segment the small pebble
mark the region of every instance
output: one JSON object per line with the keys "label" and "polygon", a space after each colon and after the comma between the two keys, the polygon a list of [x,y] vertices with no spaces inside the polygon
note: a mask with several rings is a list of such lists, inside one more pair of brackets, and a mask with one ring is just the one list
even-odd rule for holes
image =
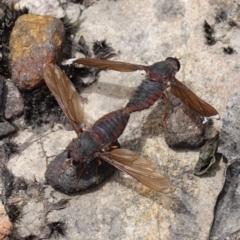
{"label": "small pebble", "polygon": [[168,114],[166,121],[167,129],[167,133],[165,130],[165,140],[167,144],[171,147],[182,147],[191,148],[198,147],[203,144],[204,140],[204,126],[202,123],[202,118],[199,114],[188,108],[184,105],[180,105],[180,106],[174,108],[172,112]]}
{"label": "small pebble", "polygon": [[43,16],[32,14],[26,14],[19,17],[16,22],[10,37],[11,64],[12,66],[12,81],[22,90],[31,90],[43,83],[42,74],[42,65],[46,62],[61,62],[62,44],[64,40],[65,32],[64,26],[60,20],[51,16]]}
{"label": "small pebble", "polygon": [[18,115],[19,115],[23,112],[24,108],[23,100],[20,94],[18,88],[12,83],[14,82],[7,81],[6,84],[7,91],[5,103],[5,107],[4,114],[6,119],[10,119]]}

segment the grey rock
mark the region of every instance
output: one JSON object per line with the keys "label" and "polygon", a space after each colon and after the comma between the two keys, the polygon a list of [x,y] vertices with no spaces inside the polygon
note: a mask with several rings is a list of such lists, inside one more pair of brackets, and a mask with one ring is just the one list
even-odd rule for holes
{"label": "grey rock", "polygon": [[211,236],[213,240],[216,240],[225,238],[230,237],[230,240],[232,235],[236,235],[240,228],[239,221],[240,223],[240,214],[239,210],[240,202],[239,198],[240,190],[239,192],[240,180],[240,149],[239,145],[240,139],[239,131],[240,121],[240,109],[239,104],[240,98],[240,94],[236,94],[233,98],[227,105],[227,112],[223,116],[223,122],[222,129],[220,137],[219,152],[222,153],[228,162],[228,167],[226,173],[226,181],[223,188],[218,197],[215,212],[215,217],[211,232]]}
{"label": "grey rock", "polygon": [[10,134],[11,133],[15,132],[16,130],[14,126],[8,122],[6,121],[2,121],[4,122],[0,122],[0,137],[4,137]]}
{"label": "grey rock", "polygon": [[[60,154],[56,156],[54,160],[51,161],[46,170],[45,177],[48,183],[56,190],[67,194],[76,193],[80,192],[80,191],[97,185],[114,173],[116,169],[111,165],[104,161],[100,163],[95,158],[88,162],[86,168],[82,174],[81,173],[82,168],[83,168],[83,164],[79,164],[77,167],[72,164],[70,158],[67,162],[68,157],[68,153],[69,152],[65,151]],[[72,148],[76,142],[71,142],[66,148]],[[80,173],[82,178],[79,178]]]}
{"label": "grey rock", "polygon": [[3,101],[4,93],[3,95],[4,91],[5,85],[2,75],[0,78],[0,120],[3,120],[3,116],[4,108]]}
{"label": "grey rock", "polygon": [[240,157],[240,139],[239,135],[240,117],[240,108],[239,104],[240,100],[240,94],[238,94],[228,103],[227,108],[227,112],[223,115],[222,124],[221,138],[220,139],[219,150],[227,159],[229,161]]}
{"label": "grey rock", "polygon": [[166,121],[165,138],[166,142],[170,147],[174,147],[193,148],[198,147],[204,143],[204,130],[203,117],[193,111],[185,106],[181,105],[173,109],[172,113],[168,114]]}
{"label": "grey rock", "polygon": [[240,190],[239,188],[240,184],[240,159],[237,159],[231,163],[228,167],[226,174],[226,181],[222,190],[219,196],[217,204],[215,211],[215,218],[211,232],[211,240],[230,239],[240,239],[238,238],[230,238],[238,232],[239,234],[240,228],[240,208],[239,210],[240,202],[239,198]]}
{"label": "grey rock", "polygon": [[6,84],[6,95],[5,106],[4,115],[6,119],[10,119],[21,114],[22,113],[24,109],[23,100],[20,94],[18,88],[12,83],[14,82],[7,81]]}

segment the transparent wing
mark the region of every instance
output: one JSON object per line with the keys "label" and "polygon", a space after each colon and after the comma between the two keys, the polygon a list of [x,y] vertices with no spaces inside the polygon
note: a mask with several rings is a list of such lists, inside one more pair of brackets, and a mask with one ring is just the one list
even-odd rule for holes
{"label": "transparent wing", "polygon": [[183,84],[175,78],[171,81],[171,86],[170,88],[172,93],[179,98],[189,107],[196,112],[202,115],[207,117],[217,115],[218,113],[216,109],[209,104],[203,100],[199,98],[199,97]]}
{"label": "transparent wing", "polygon": [[55,64],[49,63],[48,64],[44,64],[43,69],[43,76],[46,83],[48,87],[56,99],[60,106],[62,110],[65,114],[71,123],[77,134],[81,134],[81,128],[80,126],[83,120],[84,114],[83,105],[80,96],[72,83],[63,71],[60,70]]}
{"label": "transparent wing", "polygon": [[117,168],[127,173],[151,189],[157,191],[167,193],[173,192],[176,189],[172,185],[169,179],[165,176],[159,173],[154,165],[149,161],[143,158],[135,152],[125,149],[117,149],[110,152],[110,157],[103,155],[99,156],[106,161],[113,165]]}
{"label": "transparent wing", "polygon": [[134,64],[116,61],[105,60],[92,58],[80,58],[78,59],[73,59],[70,61],[66,61],[66,63],[75,63],[82,64],[86,66],[103,69],[109,69],[121,72],[130,72],[140,70],[145,70],[145,72],[148,68],[148,66]]}

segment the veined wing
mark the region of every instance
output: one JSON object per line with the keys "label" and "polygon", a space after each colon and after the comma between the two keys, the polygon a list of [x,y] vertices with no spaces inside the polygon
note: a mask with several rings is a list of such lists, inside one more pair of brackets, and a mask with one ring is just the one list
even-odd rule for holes
{"label": "veined wing", "polygon": [[207,117],[217,115],[218,113],[216,109],[206,102],[198,97],[197,95],[188,88],[182,83],[175,78],[171,81],[171,83],[170,88],[172,93],[179,98],[189,107],[196,112],[202,115]]}
{"label": "veined wing", "polygon": [[169,193],[174,191],[175,189],[168,178],[162,174],[158,173],[156,168],[150,161],[143,158],[138,154],[132,151],[125,149],[117,149],[110,152],[110,157],[104,154],[100,155],[101,158],[113,165],[117,168],[127,173],[133,177],[146,186],[153,190],[165,193]]}
{"label": "veined wing", "polygon": [[50,63],[48,63],[43,65],[43,76],[46,83],[48,87],[56,99],[60,106],[62,110],[70,121],[71,123],[78,135],[81,133],[81,128],[80,126],[83,120],[84,114],[83,106],[81,98],[74,86],[65,73],[61,70],[54,64]]}
{"label": "veined wing", "polygon": [[74,63],[82,64],[86,66],[91,67],[103,69],[108,69],[117,71],[122,72],[131,72],[139,70],[145,70],[145,72],[148,68],[148,66],[134,64],[117,61],[113,61],[100,59],[92,58],[79,58],[77,59],[72,59],[65,61],[64,65],[65,64],[69,64]]}

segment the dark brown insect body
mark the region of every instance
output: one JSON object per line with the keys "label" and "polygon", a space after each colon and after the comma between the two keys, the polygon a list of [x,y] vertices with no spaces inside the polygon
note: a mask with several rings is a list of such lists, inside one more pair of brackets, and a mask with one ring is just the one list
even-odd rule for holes
{"label": "dark brown insect body", "polygon": [[104,147],[108,148],[111,144],[116,141],[123,132],[126,126],[130,116],[130,112],[126,109],[121,109],[110,113],[104,116],[97,121],[95,123],[89,131],[84,131],[81,135],[80,139],[76,142],[74,150],[69,150],[69,158],[71,158],[75,164],[83,163],[94,158],[97,152],[101,152]]}
{"label": "dark brown insect body", "polygon": [[126,107],[131,109],[131,112],[140,111],[148,108],[152,105],[153,105],[155,101],[162,97],[163,97],[163,93],[164,89],[163,84],[158,82],[154,82],[148,79],[144,79],[146,80],[142,81],[141,85],[139,85],[137,89],[134,93],[127,104]]}
{"label": "dark brown insect body", "polygon": [[[151,162],[143,158],[136,153],[126,149],[115,149],[118,147],[113,144],[122,133],[127,125],[131,112],[129,108],[124,108],[110,113],[97,120],[89,131],[83,131],[81,127],[84,112],[81,99],[76,90],[71,82],[63,72],[53,64],[48,64],[44,66],[43,73],[44,78],[47,85],[53,94],[78,135],[78,138],[72,142],[65,152],[57,156],[49,165],[45,175],[47,179],[55,177],[54,184],[49,183],[58,190],[64,189],[60,185],[65,184],[65,179],[71,182],[71,176],[78,174],[80,179],[84,175],[85,178],[89,178],[88,172],[93,170],[89,166],[93,164],[97,168],[93,168],[97,176],[90,179],[96,178],[95,185],[98,180],[97,173],[102,160],[127,173],[148,187],[154,190],[164,192],[172,192],[174,189],[170,181],[163,175],[159,174]],[[63,179],[60,173],[61,169],[70,176]],[[71,168],[72,166],[68,164],[70,161],[77,168]],[[81,187],[81,189],[88,187],[84,182]],[[75,191],[62,190],[65,192],[77,192]]]}
{"label": "dark brown insect body", "polygon": [[178,60],[176,60],[172,58],[168,58],[164,61],[160,62],[154,64],[148,68],[145,69],[147,73],[147,78],[138,86],[137,90],[136,90],[126,106],[126,107],[131,109],[131,112],[138,111],[149,108],[152,104],[153,105],[156,100],[163,97],[165,89],[168,87],[168,82],[174,77],[175,73],[179,70],[180,66]]}
{"label": "dark brown insect body", "polygon": [[[175,78],[175,74],[180,68],[180,62],[175,58],[168,57],[165,61],[159,62],[149,66],[120,62],[97,59],[92,59],[82,58],[71,61],[71,62],[102,69],[109,69],[122,72],[130,72],[138,70],[144,70],[147,74],[146,78],[140,85],[130,99],[125,108],[108,114],[98,120],[89,131],[82,132],[81,124],[83,117],[83,108],[81,99],[71,82],[64,73],[53,64],[49,64],[45,66],[43,72],[46,83],[54,95],[56,99],[78,135],[78,139],[74,141],[66,154],[61,154],[61,161],[65,158],[69,159],[77,166],[81,166],[79,175],[81,176],[86,168],[95,160],[99,161],[104,160],[119,169],[126,172],[147,186],[157,191],[169,192],[173,190],[170,182],[165,176],[158,174],[154,166],[148,161],[140,157],[138,154],[126,149],[116,149],[112,150],[114,146],[112,145],[123,132],[129,119],[130,113],[149,108],[158,98],[163,97],[167,98],[165,91],[169,86],[172,93],[183,101],[189,107],[196,112],[203,116],[212,116],[218,114],[217,110],[201,99],[183,84]],[[59,164],[56,160],[54,163]]]}
{"label": "dark brown insect body", "polygon": [[168,57],[165,61],[155,63],[149,66],[106,60],[81,58],[68,61],[66,62],[71,63],[76,63],[81,64],[92,67],[103,69],[109,69],[122,72],[130,72],[140,70],[144,70],[147,74],[146,78],[137,89],[131,98],[126,106],[131,112],[138,111],[148,108],[159,98],[163,96],[167,99],[167,97],[164,92],[169,86],[171,91],[175,95],[182,100],[186,105],[196,112],[203,116],[209,117],[218,114],[217,110],[207,103],[201,99],[187,87],[175,78],[175,74],[180,68],[180,64],[177,58]]}

